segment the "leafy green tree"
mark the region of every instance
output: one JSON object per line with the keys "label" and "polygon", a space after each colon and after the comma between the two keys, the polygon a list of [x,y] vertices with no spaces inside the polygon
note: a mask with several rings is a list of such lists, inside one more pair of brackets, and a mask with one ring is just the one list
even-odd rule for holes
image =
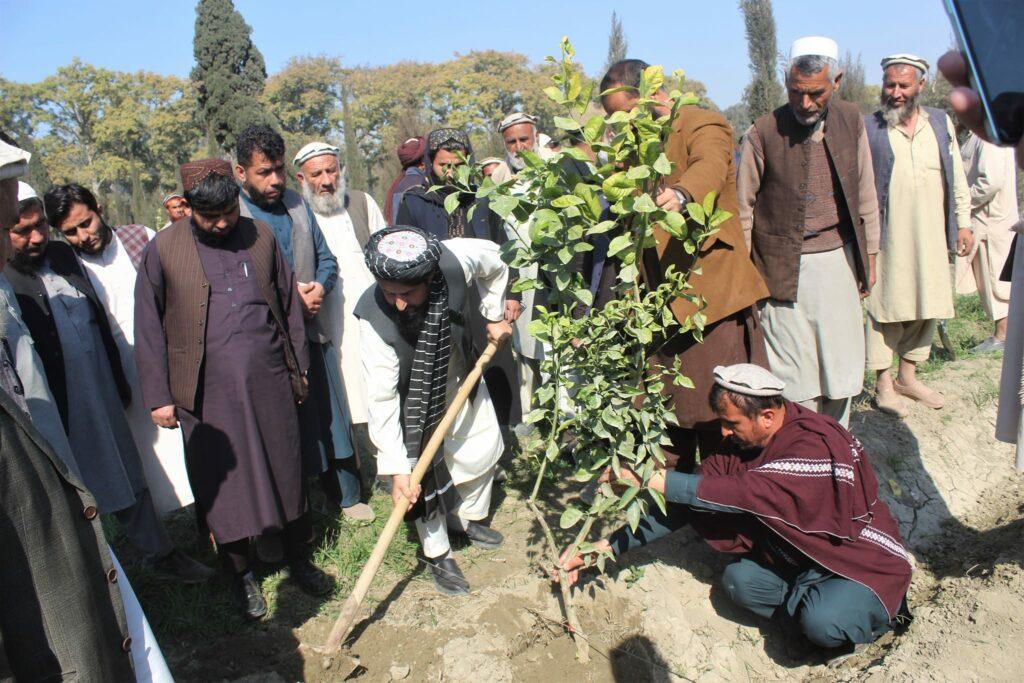
{"label": "leafy green tree", "polygon": [[190,74],[196,90],[199,107],[212,150],[227,154],[232,148],[238,133],[247,126],[258,123],[272,123],[272,119],[260,104],[267,74],[263,57],[250,38],[251,29],[234,7],[231,0],[199,0],[196,10],[194,45],[195,66]]}
{"label": "leafy green tree", "polygon": [[775,21],[770,0],[739,0],[739,6],[743,14],[750,61],[751,80],[744,92],[743,99],[752,120],[777,108],[784,101],[784,91],[777,77],[778,52]]}
{"label": "leafy green tree", "polygon": [[339,59],[319,56],[294,58],[288,62],[284,69],[268,79],[263,95],[263,100],[267,109],[279,122],[289,149],[297,149],[302,145],[314,139],[328,139],[335,140],[339,137],[342,120],[342,98],[344,70]]}
{"label": "leafy green tree", "polygon": [[[609,162],[584,178],[561,162],[567,156],[589,162],[580,150],[568,148],[546,162],[530,151],[523,154],[527,166],[515,179],[496,185],[490,177],[479,184],[475,195],[488,198],[490,209],[513,225],[516,236],[503,246],[503,258],[515,268],[538,267],[539,277],[516,281],[512,291],[547,290],[548,306],[537,311],[528,331],[547,346],[542,371],[552,378],[536,391],[535,405],[525,420],[540,427],[544,445],[537,449],[538,473],[528,502],[550,551],[545,569],[557,564],[561,550],[547,517],[557,516],[559,527],[570,535],[568,556],[581,552],[602,570],[609,556],[599,553],[589,538],[595,523],[604,516],[623,516],[634,529],[653,504],[665,511],[664,495],[646,486],[657,466],[665,463],[661,443],[667,443],[667,427],[677,421],[663,391],[668,382],[693,387],[678,367],[654,366],[650,356],[661,339],[688,332],[699,339],[706,319],[699,311],[678,324],[669,303],[681,297],[700,305],[688,286],[689,273],[668,268],[664,283],[652,289],[639,272],[644,251],[655,246],[655,229],[663,230],[689,254],[730,215],[717,209],[714,194],[686,207],[687,215],[658,208],[654,198],[660,184],[674,169],[665,152],[666,141],[679,107],[697,100],[674,90],[669,115],[656,114],[652,97],[666,82],[661,66],[648,67],[641,79],[637,106],[631,111],[582,119],[590,107],[593,84],[576,69],[572,45],[563,38],[562,58],[546,94],[562,111],[553,120],[558,129],[579,132],[594,151],[605,154]],[[592,249],[592,237],[609,235],[608,260],[619,266],[615,300],[579,316],[579,306],[592,307],[593,297],[574,264],[575,257]],[[614,480],[623,467],[637,473],[644,485],[623,490],[603,482],[588,508],[568,505],[553,514],[539,491],[569,471],[578,482],[589,482],[605,475]],[[564,572],[560,570],[563,605],[582,662],[588,655]],[[463,192],[471,192],[471,166],[457,168],[455,184]],[[601,195],[610,203],[611,219],[602,212]],[[458,202],[458,192],[445,199],[450,211]],[[562,447],[567,441],[574,444],[571,456]]]}
{"label": "leafy green tree", "polygon": [[840,86],[839,95],[842,99],[857,105],[863,115],[870,113],[878,108],[880,87],[866,84],[865,70],[860,53],[854,58],[851,52],[847,50],[839,66],[844,75]]}
{"label": "leafy green tree", "polygon": [[627,58],[628,54],[628,42],[625,36],[621,19],[617,16],[617,12],[613,11],[611,19],[611,25],[608,40],[608,45],[606,61],[603,71],[606,71],[615,63]]}
{"label": "leafy green tree", "polygon": [[750,115],[749,110],[743,102],[739,102],[727,108],[722,112],[729,123],[733,130],[734,141],[738,143],[753,121]]}

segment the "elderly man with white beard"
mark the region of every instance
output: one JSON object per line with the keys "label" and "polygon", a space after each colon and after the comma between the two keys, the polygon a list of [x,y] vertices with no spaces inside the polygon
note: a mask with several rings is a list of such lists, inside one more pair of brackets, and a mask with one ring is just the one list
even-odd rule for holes
{"label": "elderly man with white beard", "polygon": [[[375,282],[364,262],[363,250],[370,235],[386,227],[386,221],[376,202],[367,193],[347,188],[347,173],[341,161],[339,148],[323,142],[313,142],[304,146],[295,156],[296,176],[304,198],[314,213],[328,246],[337,259],[339,267],[339,284],[325,297],[320,314],[322,324],[332,339],[336,340],[339,352],[335,357],[344,387],[353,426],[354,439],[361,466],[368,467],[373,461],[373,449],[367,430],[367,401],[361,366],[358,322],[354,316],[355,305],[364,291]],[[358,511],[372,519],[373,511],[361,504]],[[356,511],[351,506],[344,509],[349,515]]]}
{"label": "elderly man with white beard", "polygon": [[[928,359],[937,322],[954,316],[952,279],[949,264],[954,254],[963,257],[970,253],[973,245],[970,193],[953,124],[943,110],[918,105],[929,63],[911,54],[896,54],[882,60],[883,78],[880,110],[864,118],[871,151],[880,215],[880,248],[876,264],[876,283],[867,301],[866,345],[867,367],[877,373],[877,406],[902,418],[908,413],[903,397],[911,398],[932,409],[944,406],[944,397],[916,378],[916,364]],[[899,374],[894,381],[890,370],[895,352],[899,357]]]}
{"label": "elderly man with white beard", "polygon": [[[498,130],[502,137],[506,150],[505,164],[497,167],[490,176],[498,184],[511,179],[527,165],[520,154],[524,151],[531,151],[546,160],[556,153],[541,144],[535,118],[523,112],[515,112],[508,115],[499,123]],[[531,406],[533,393],[541,381],[540,364],[544,356],[542,344],[529,334],[528,328],[533,318],[533,308],[540,302],[536,301],[536,290],[529,290],[522,293],[522,314],[515,322],[513,339],[520,372],[521,405],[525,416]],[[537,278],[536,265],[518,271],[521,278]],[[526,235],[527,231],[510,231],[509,238]]]}

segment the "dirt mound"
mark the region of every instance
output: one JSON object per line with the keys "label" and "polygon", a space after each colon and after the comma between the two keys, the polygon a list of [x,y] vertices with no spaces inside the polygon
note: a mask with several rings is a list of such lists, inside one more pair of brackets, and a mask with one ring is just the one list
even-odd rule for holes
{"label": "dirt mound", "polygon": [[[584,666],[574,660],[574,646],[563,625],[557,594],[539,567],[540,538],[520,492],[509,486],[495,514],[494,525],[506,534],[506,546],[494,552],[465,547],[456,554],[475,591],[459,599],[438,597],[423,568],[398,582],[375,589],[363,610],[373,613],[357,625],[352,653],[361,659],[360,680],[454,681],[476,683],[497,681],[862,680],[962,680],[1019,678],[1014,663],[1024,632],[1024,548],[1020,542],[1024,523],[1024,489],[1012,469],[1012,447],[992,440],[999,360],[988,358],[947,364],[927,379],[950,400],[946,408],[937,412],[914,406],[906,422],[879,414],[865,400],[856,407],[851,426],[864,444],[917,562],[909,601],[917,619],[905,634],[886,638],[832,669],[817,655],[793,656],[790,645],[772,625],[733,606],[718,587],[718,578],[729,558],[718,555],[687,530],[625,557],[608,575],[590,578],[580,589],[577,599],[582,625],[591,648],[591,662]],[[335,604],[278,639],[294,656],[296,643],[322,643],[341,605]],[[337,679],[318,656],[304,649],[285,676],[312,681]],[[246,672],[280,670],[263,640],[244,650],[258,660]],[[186,667],[185,678],[231,678],[232,665],[202,674],[202,670]]]}

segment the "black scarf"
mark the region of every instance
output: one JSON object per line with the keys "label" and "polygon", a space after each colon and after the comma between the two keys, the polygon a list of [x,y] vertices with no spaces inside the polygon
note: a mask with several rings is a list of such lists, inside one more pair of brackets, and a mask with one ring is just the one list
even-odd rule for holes
{"label": "black scarf", "polygon": [[[415,341],[408,393],[405,398],[403,420],[404,439],[409,459],[417,459],[443,417],[447,406],[446,395],[452,342],[447,283],[438,267],[441,250],[440,242],[422,230],[403,226],[393,226],[372,234],[365,250],[365,260],[370,271],[377,279],[405,284],[418,284],[430,279],[423,324]],[[443,445],[435,454],[432,463],[422,482],[423,491],[419,501],[410,512],[412,518],[424,517],[428,519],[455,509],[458,499],[445,461]],[[382,254],[381,242],[386,245]],[[426,249],[420,249],[425,241]]]}

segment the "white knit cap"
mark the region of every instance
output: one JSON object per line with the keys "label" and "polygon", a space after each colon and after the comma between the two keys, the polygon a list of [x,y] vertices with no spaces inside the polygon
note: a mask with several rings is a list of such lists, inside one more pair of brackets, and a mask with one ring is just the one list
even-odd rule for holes
{"label": "white knit cap", "polygon": [[916,55],[908,53],[901,53],[886,57],[881,60],[881,66],[884,70],[894,65],[906,65],[914,67],[918,69],[923,73],[927,73],[929,69],[929,63],[924,59]]}
{"label": "white knit cap", "polygon": [[15,146],[6,143],[0,140],[0,180],[15,178],[25,175],[28,171],[28,164],[31,157],[31,154]]}
{"label": "white knit cap", "polygon": [[498,131],[501,132],[514,125],[526,123],[536,125],[537,122],[535,118],[523,112],[515,112],[506,116],[499,124]]}
{"label": "white knit cap", "polygon": [[785,383],[763,367],[748,363],[741,363],[728,366],[716,366],[713,371],[715,383],[731,391],[741,394],[752,396],[776,396],[781,394],[785,387]]}
{"label": "white knit cap", "polygon": [[39,198],[35,190],[28,184],[22,181],[18,181],[18,201],[20,202],[28,199]]}
{"label": "white knit cap", "polygon": [[792,44],[790,52],[790,59],[791,61],[804,56],[819,56],[833,59],[838,61],[839,57],[839,51],[837,43],[832,39],[820,36],[809,36],[796,39]]}
{"label": "white knit cap", "polygon": [[340,149],[336,147],[323,142],[313,142],[302,147],[294,157],[293,162],[296,167],[300,167],[308,160],[315,157],[329,154],[336,157],[340,156]]}

